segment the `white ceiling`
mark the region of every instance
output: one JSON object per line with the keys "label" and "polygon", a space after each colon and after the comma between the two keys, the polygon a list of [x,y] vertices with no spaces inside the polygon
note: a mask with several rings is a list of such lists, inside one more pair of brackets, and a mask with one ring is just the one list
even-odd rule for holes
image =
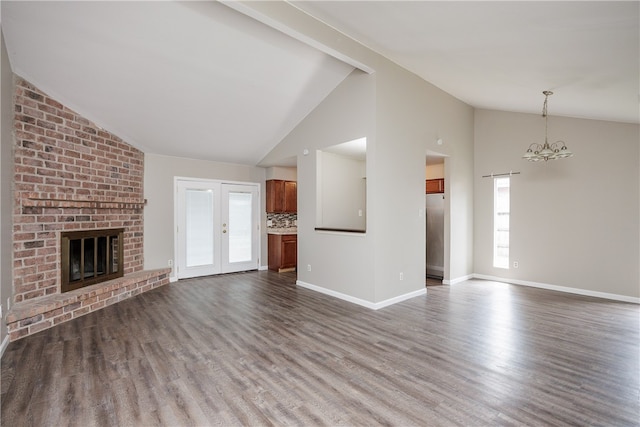
{"label": "white ceiling", "polygon": [[640,122],[639,107],[640,55],[640,2],[584,1],[302,1],[294,3],[297,7],[387,57],[461,100],[475,107],[511,111],[541,113],[544,97],[541,91],[549,89],[555,92],[549,100],[549,113],[577,117],[636,123]]}
{"label": "white ceiling", "polygon": [[[16,2],[3,0],[0,4],[2,27],[13,71],[78,112],[146,152],[255,165],[352,71],[353,67],[217,2]],[[327,2],[303,1],[294,5],[377,51],[474,107],[540,113],[545,88],[556,92],[549,100],[549,114],[639,123],[639,2],[531,2],[331,1]]]}
{"label": "white ceiling", "polygon": [[366,145],[367,141],[366,137],[365,137],[324,148],[321,150],[332,153],[362,161],[366,160]]}
{"label": "white ceiling", "polygon": [[217,2],[20,2],[2,1],[2,27],[13,71],[76,111],[146,152],[255,165],[276,145],[352,71],[352,67]]}

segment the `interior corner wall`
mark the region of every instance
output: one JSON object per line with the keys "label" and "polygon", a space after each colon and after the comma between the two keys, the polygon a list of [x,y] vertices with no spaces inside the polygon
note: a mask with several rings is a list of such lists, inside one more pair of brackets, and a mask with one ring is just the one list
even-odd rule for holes
{"label": "interior corner wall", "polygon": [[[425,209],[425,160],[428,149],[448,156],[446,178],[449,183],[446,195],[451,244],[445,248],[445,274],[456,278],[471,275],[473,265],[473,109],[415,75],[386,60],[381,60],[376,72],[369,75],[356,70],[264,159],[270,162],[277,158],[298,157],[298,280],[345,295],[374,303],[379,303],[424,289],[426,266]],[[367,136],[367,230],[365,235],[327,234],[315,231],[316,199],[316,149],[362,137]],[[442,146],[436,144],[439,137],[445,141]]]}
{"label": "interior corner wall", "polygon": [[[261,192],[260,199],[261,224],[266,224],[265,168],[243,165],[166,156],[146,153],[145,158],[144,183],[145,197],[147,204],[144,210],[144,269],[166,268],[169,260],[174,260],[174,213],[174,177],[185,177],[203,179],[259,183]],[[266,227],[263,226],[261,234],[260,263],[263,267],[267,265],[267,248]],[[176,279],[175,270],[172,270],[172,280]]]}
{"label": "interior corner wall", "polygon": [[[471,107],[406,70],[390,62],[384,62],[377,70],[376,127],[375,159],[367,176],[367,184],[371,190],[371,205],[369,209],[369,222],[376,229],[375,258],[376,301],[382,301],[423,288],[426,273],[425,206],[425,163],[427,152],[436,152],[447,156],[445,195],[445,226],[448,232],[445,236],[445,279],[450,280],[471,275],[473,266],[473,112]],[[437,139],[442,139],[443,145],[437,145]]]}
{"label": "interior corner wall", "polygon": [[[549,140],[562,139],[574,153],[573,157],[554,161],[531,163],[520,158],[530,143],[543,141],[544,135],[544,121],[540,115],[481,110],[475,110],[475,209],[474,270],[476,274],[568,288],[582,291],[617,295],[634,298],[640,297],[640,273],[638,267],[640,256],[640,143],[640,125],[551,116],[548,123]],[[494,268],[492,264],[493,192],[492,179],[480,176],[492,173],[522,172],[511,179],[510,242],[510,269]],[[519,268],[513,268],[513,261],[518,261]],[[607,154],[603,156],[602,148],[607,148]]]}
{"label": "interior corner wall", "polygon": [[[445,191],[445,274],[447,279],[465,278],[473,272],[473,111],[471,107],[355,41],[341,34],[285,2],[253,2],[245,5],[261,16],[279,23],[315,42],[325,50],[372,74],[356,70],[263,159],[262,165],[274,165],[280,160],[297,155],[298,175],[298,275],[300,280],[372,302],[381,302],[417,289],[423,290],[426,270],[426,248],[424,207],[424,169],[427,150],[450,156],[445,162],[445,178],[448,182]],[[367,234],[359,237],[319,234],[312,229],[315,219],[315,149],[367,136]],[[358,78],[367,88],[365,94],[356,90]],[[439,137],[445,142],[441,147],[436,142]],[[399,281],[399,272],[404,272],[404,280]],[[305,147],[309,150],[307,155],[302,154]]]}
{"label": "interior corner wall", "polygon": [[13,198],[12,194],[13,172],[13,154],[12,150],[13,144],[13,92],[13,74],[3,36],[0,28],[0,43],[1,47],[0,68],[0,127],[1,131],[0,138],[0,304],[2,308],[2,320],[0,324],[0,343],[2,343],[7,335],[7,328],[5,319],[10,307],[6,305],[8,299],[13,299],[12,250],[12,208]]}

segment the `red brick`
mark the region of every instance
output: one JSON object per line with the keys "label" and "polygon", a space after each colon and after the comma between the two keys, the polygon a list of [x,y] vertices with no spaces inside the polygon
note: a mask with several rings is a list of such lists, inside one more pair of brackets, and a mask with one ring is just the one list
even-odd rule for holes
{"label": "red brick", "polygon": [[35,323],[41,322],[43,318],[42,314],[38,314],[38,315],[33,316],[26,319],[23,319],[18,322],[18,327],[23,328],[23,327],[31,325]]}
{"label": "red brick", "polygon": [[98,297],[96,296],[92,296],[92,297],[84,299],[81,301],[81,305],[84,307],[85,306],[90,306],[98,301]]}
{"label": "red brick", "polygon": [[53,324],[56,325],[60,323],[65,322],[72,319],[72,313],[67,313],[53,319]]}
{"label": "red brick", "polygon": [[44,319],[49,319],[54,317],[59,316],[63,314],[63,308],[61,307],[44,313]]}
{"label": "red brick", "polygon": [[104,300],[105,305],[110,305],[118,302],[119,301],[117,296],[114,296],[108,299]]}
{"label": "red brick", "polygon": [[51,319],[29,326],[29,334],[34,334],[42,330],[50,328],[53,324],[53,323]]}
{"label": "red brick", "polygon": [[17,259],[21,259],[35,257],[36,252],[35,249],[28,249],[30,250],[15,251],[14,254],[14,258]]}
{"label": "red brick", "polygon": [[14,341],[26,336],[30,333],[29,332],[28,328],[24,328],[22,329],[21,329],[10,332],[10,341]]}
{"label": "red brick", "polygon": [[25,124],[21,127],[24,131],[39,135],[45,135],[45,129],[43,128],[28,124]]}
{"label": "red brick", "polygon": [[81,302],[75,302],[75,303],[65,306],[63,310],[64,310],[65,314],[67,312],[72,312],[76,309],[80,307],[81,307]]}
{"label": "red brick", "polygon": [[91,308],[89,307],[84,307],[73,311],[73,317],[76,318],[85,314],[89,313],[91,310]]}
{"label": "red brick", "polygon": [[49,105],[57,109],[62,109],[65,107],[60,103],[59,102],[47,97],[46,99],[45,97],[45,104]]}

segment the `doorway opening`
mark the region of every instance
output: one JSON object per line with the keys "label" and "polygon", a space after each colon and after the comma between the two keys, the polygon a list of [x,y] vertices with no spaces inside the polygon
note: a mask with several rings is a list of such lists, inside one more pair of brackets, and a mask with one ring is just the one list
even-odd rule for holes
{"label": "doorway opening", "polygon": [[425,175],[425,213],[426,231],[425,235],[426,247],[426,272],[425,277],[427,286],[441,285],[445,275],[445,193],[449,184],[445,181],[445,156],[432,154],[428,154],[426,158]]}

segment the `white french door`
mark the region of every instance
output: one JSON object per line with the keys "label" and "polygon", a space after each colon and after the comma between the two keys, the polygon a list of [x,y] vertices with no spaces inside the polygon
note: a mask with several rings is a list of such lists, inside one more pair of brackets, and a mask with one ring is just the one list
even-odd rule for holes
{"label": "white french door", "polygon": [[244,271],[258,268],[259,225],[259,199],[257,186],[232,184],[222,184],[221,206],[222,235],[221,242],[221,269],[223,273],[237,271]]}
{"label": "white french door", "polygon": [[259,196],[257,184],[231,184],[214,181],[176,179],[176,262],[178,279],[254,269],[258,269],[259,227]]}

